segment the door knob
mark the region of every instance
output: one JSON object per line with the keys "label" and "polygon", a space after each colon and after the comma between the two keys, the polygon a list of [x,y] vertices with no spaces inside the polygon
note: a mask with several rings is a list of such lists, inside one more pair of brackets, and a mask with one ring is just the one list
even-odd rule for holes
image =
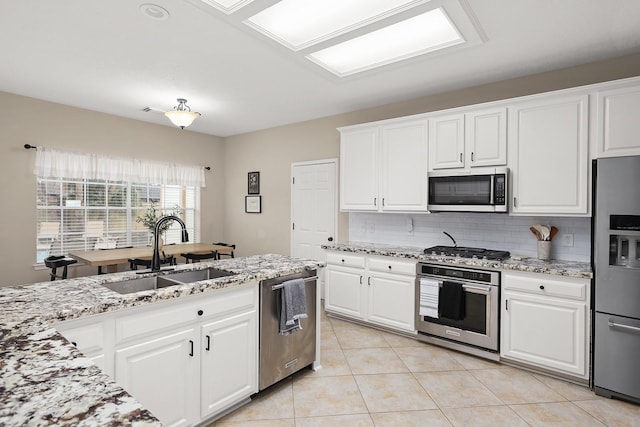
{"label": "door knob", "polygon": [[333,237],[328,237],[328,241],[331,242],[333,241]]}

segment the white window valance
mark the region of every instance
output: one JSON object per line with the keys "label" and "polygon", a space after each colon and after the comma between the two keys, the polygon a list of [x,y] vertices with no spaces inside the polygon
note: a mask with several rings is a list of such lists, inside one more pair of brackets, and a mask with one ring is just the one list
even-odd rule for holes
{"label": "white window valance", "polygon": [[66,152],[39,146],[36,155],[34,174],[41,177],[72,178],[98,180],[123,181],[137,183],[205,187],[205,176],[203,167],[136,159],[110,157],[97,154],[87,153]]}

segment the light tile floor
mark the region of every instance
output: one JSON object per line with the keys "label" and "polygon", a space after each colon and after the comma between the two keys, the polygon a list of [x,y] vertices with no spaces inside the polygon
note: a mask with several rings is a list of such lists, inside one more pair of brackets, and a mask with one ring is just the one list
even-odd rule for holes
{"label": "light tile floor", "polygon": [[322,369],[316,372],[306,369],[260,393],[251,402],[211,425],[217,427],[306,427],[329,426],[333,427],[450,426],[612,426],[640,426],[640,406],[599,397],[586,388],[545,376],[531,373],[389,333],[323,316],[321,326]]}

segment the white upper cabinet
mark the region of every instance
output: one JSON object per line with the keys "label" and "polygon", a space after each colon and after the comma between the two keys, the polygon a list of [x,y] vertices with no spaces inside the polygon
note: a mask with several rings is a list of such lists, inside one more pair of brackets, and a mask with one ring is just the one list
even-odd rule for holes
{"label": "white upper cabinet", "polygon": [[373,211],[384,212],[404,212],[427,211],[427,196],[428,192],[427,173],[427,120],[401,120],[350,128],[341,128],[341,150],[340,204],[341,210]]}
{"label": "white upper cabinet", "polygon": [[429,120],[429,147],[431,162],[431,169],[459,168],[464,167],[464,114],[456,114],[454,115],[436,117]]}
{"label": "white upper cabinet", "polygon": [[482,110],[472,112],[465,114],[465,128],[466,156],[470,167],[489,166],[497,166],[506,165],[507,161],[507,111],[506,107]]}
{"label": "white upper cabinet", "polygon": [[381,134],[381,211],[426,211],[428,202],[427,159],[427,122],[422,120],[381,126],[380,130]]}
{"label": "white upper cabinet", "polygon": [[429,132],[430,166],[431,170],[457,168],[469,168],[483,166],[498,166],[507,164],[507,107],[500,107],[491,109],[473,110],[468,112],[438,117],[434,117],[429,120]]}
{"label": "white upper cabinet", "polygon": [[596,94],[596,108],[597,114],[595,127],[596,131],[596,157],[612,157],[619,156],[640,155],[640,84],[636,78],[631,82],[626,82],[612,86],[608,89],[599,90]]}
{"label": "white upper cabinet", "polygon": [[588,155],[588,95],[579,95],[544,96],[514,104],[509,109],[509,164],[512,180],[511,213],[527,215],[559,215],[582,216],[589,214],[588,179],[589,160]]}
{"label": "white upper cabinet", "polygon": [[374,211],[378,210],[377,202],[379,185],[378,178],[378,141],[379,133],[377,125],[372,127],[353,130],[341,131],[340,158],[340,206],[342,210],[364,210]]}

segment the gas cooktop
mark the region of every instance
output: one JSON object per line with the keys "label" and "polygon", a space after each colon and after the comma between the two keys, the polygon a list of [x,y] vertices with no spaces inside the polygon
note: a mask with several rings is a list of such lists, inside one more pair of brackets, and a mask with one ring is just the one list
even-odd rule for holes
{"label": "gas cooktop", "polygon": [[436,255],[453,256],[465,258],[473,258],[491,260],[503,260],[510,257],[510,253],[507,251],[493,250],[480,248],[449,246],[434,246],[424,250],[424,254],[429,255]]}

